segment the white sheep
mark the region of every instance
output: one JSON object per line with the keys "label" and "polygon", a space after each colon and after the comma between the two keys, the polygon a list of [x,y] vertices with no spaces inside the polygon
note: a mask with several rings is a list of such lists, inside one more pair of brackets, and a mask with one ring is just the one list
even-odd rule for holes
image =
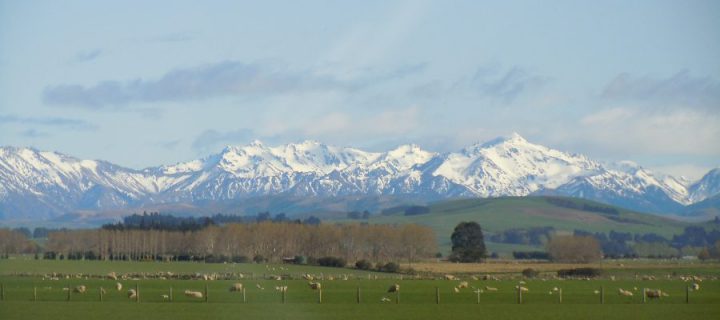
{"label": "white sheep", "polygon": [[184,292],[185,296],[192,298],[203,298],[203,293],[199,291],[185,290]]}
{"label": "white sheep", "polygon": [[80,293],[82,294],[86,292],[87,291],[87,287],[84,285],[78,285],[80,286],[76,286],[73,290],[74,293]]}
{"label": "white sheep", "polygon": [[241,283],[234,283],[229,289],[230,292],[238,292],[242,291],[243,287],[243,284]]}
{"label": "white sheep", "polygon": [[488,291],[497,291],[499,290],[495,287],[485,286],[485,290]]}
{"label": "white sheep", "polygon": [[137,297],[137,293],[135,289],[132,289],[128,290],[128,298],[131,299],[135,299]]}
{"label": "white sheep", "polygon": [[121,283],[119,282],[118,281],[115,285],[117,291],[121,291],[123,287]]}
{"label": "white sheep", "polygon": [[261,284],[256,284],[256,287],[261,290],[262,290],[266,289],[260,285]]}
{"label": "white sheep", "polygon": [[464,288],[468,288],[469,285],[467,281],[463,281],[458,284],[457,288],[461,289]]}
{"label": "white sheep", "polygon": [[629,291],[630,290],[625,290],[621,288],[618,289],[618,294],[624,296],[633,296],[633,292]]}
{"label": "white sheep", "polygon": [[700,285],[697,283],[692,283],[690,287],[691,290],[696,291],[700,290]]}
{"label": "white sheep", "polygon": [[321,283],[317,282],[309,282],[308,284],[311,289],[314,290],[318,290],[322,288]]}

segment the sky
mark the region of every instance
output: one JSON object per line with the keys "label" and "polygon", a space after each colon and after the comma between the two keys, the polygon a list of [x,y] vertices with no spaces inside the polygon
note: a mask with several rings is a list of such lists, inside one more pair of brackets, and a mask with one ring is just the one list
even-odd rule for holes
{"label": "sky", "polygon": [[711,168],[720,167],[720,1],[216,1],[0,1],[0,144],[57,151],[84,159],[101,159],[135,169],[191,160],[219,152],[226,145],[244,145],[255,139],[274,145],[311,139],[334,145],[381,151],[409,142],[435,152],[457,151],[465,146],[517,132],[531,142],[605,161],[631,160],[656,171],[696,179]]}

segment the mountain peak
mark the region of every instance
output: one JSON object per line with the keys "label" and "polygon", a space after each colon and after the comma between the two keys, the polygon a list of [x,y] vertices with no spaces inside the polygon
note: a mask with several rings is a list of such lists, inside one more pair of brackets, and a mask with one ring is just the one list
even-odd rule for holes
{"label": "mountain peak", "polygon": [[487,142],[482,144],[484,147],[488,147],[501,144],[510,143],[527,143],[528,141],[519,134],[516,132],[512,132],[510,135],[498,137]]}

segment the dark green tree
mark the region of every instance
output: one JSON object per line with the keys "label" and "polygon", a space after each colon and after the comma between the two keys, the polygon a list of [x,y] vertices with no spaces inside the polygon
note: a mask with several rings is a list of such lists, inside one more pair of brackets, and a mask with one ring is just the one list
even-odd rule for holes
{"label": "dark green tree", "polygon": [[451,236],[452,246],[452,252],[449,259],[454,262],[480,262],[486,255],[486,248],[484,243],[484,239],[481,227],[477,222],[460,222],[455,228]]}

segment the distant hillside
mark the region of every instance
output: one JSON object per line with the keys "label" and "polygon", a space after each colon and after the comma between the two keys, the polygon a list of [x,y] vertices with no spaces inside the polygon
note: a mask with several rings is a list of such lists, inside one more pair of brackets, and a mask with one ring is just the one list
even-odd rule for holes
{"label": "distant hillside", "polygon": [[[509,229],[552,226],[557,230],[571,232],[576,229],[594,232],[606,232],[655,233],[671,239],[674,234],[680,234],[690,223],[654,215],[636,212],[592,201],[565,197],[505,197],[490,199],[471,199],[444,201],[429,205],[429,213],[417,215],[406,215],[401,208],[386,210],[386,215],[371,216],[370,223],[416,223],[429,226],[435,230],[438,236],[440,245],[445,248],[449,248],[449,239],[454,227],[461,221],[476,221],[481,224],[486,236]],[[503,252],[532,249],[527,247],[489,243],[490,250]]]}

